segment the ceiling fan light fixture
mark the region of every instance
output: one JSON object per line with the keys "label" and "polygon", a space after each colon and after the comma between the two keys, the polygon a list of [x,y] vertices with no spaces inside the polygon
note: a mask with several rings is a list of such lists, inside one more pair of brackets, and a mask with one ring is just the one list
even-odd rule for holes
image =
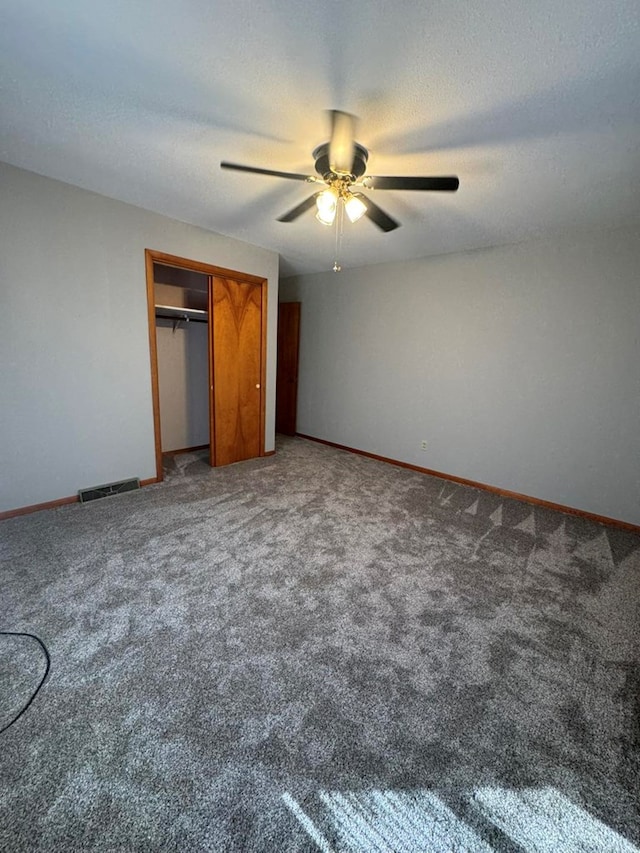
{"label": "ceiling fan light fixture", "polygon": [[452,192],[458,191],[460,181],[457,176],[376,176],[366,175],[369,151],[355,140],[356,117],[340,110],[329,110],[331,130],[329,140],[318,145],[312,152],[316,175],[280,171],[222,161],[222,168],[322,185],[322,189],[313,193],[278,218],[278,222],[292,222],[316,207],[316,220],[329,227],[336,224],[336,252],[342,235],[345,210],[351,224],[365,216],[383,232],[388,233],[401,226],[367,195],[351,190],[362,187],[368,190],[382,190]]}
{"label": "ceiling fan light fixture", "polygon": [[367,211],[367,207],[363,200],[349,192],[345,198],[345,210],[350,221],[353,223],[357,222]]}
{"label": "ceiling fan light fixture", "polygon": [[316,219],[323,224],[331,226],[336,218],[338,196],[335,190],[330,188],[319,193],[316,198],[316,204],[317,208]]}

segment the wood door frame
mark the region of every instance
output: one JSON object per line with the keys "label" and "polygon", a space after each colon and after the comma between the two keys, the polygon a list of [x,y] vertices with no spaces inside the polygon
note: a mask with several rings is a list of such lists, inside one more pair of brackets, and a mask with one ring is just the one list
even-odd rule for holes
{"label": "wood door frame", "polygon": [[[266,278],[176,256],[150,249],[145,249],[145,262],[147,293],[149,341],[156,469],[157,482],[163,481],[161,434],[159,381],[155,309],[155,287],[153,265],[157,263],[208,275],[209,300],[212,294],[212,278],[216,276],[238,281],[247,282],[261,286],[262,306],[260,415],[259,456],[265,456],[266,353],[267,329],[267,307],[268,283]],[[209,381],[210,433],[214,426],[213,393],[213,379],[210,369]],[[209,325],[209,360],[210,366],[213,358],[212,337],[212,323],[210,318]],[[210,443],[214,442],[214,435],[210,434]]]}

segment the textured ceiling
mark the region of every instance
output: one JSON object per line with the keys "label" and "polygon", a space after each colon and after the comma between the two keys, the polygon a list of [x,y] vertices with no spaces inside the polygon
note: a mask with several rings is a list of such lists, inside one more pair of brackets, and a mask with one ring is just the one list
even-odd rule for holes
{"label": "textured ceiling", "polygon": [[335,232],[317,223],[311,211],[292,224],[278,223],[276,218],[314,191],[308,184],[220,170],[221,159],[280,170],[313,173],[312,149],[328,137],[327,109],[343,109],[359,116],[357,139],[370,150],[368,173],[387,175],[458,174],[462,187],[454,194],[376,191],[375,201],[403,224],[401,228],[385,235],[366,219],[345,226],[341,257],[343,268],[513,242],[568,230],[612,226],[640,218],[640,8],[637,0],[467,0],[335,2],[331,0],[107,0],[3,0],[0,9],[0,160],[278,251],[283,275],[329,269],[333,263]]}

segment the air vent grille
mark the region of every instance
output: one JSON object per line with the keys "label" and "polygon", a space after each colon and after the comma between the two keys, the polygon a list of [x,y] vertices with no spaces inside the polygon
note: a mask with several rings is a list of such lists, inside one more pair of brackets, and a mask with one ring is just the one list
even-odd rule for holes
{"label": "air vent grille", "polygon": [[98,499],[115,495],[134,490],[140,489],[140,482],[138,478],[133,478],[126,480],[106,484],[85,489],[79,491],[78,496],[81,503],[84,503]]}

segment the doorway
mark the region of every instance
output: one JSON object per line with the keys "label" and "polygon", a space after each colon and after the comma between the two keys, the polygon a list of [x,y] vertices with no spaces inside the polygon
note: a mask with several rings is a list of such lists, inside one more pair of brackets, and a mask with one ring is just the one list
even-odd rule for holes
{"label": "doorway", "polygon": [[296,434],[297,422],[297,396],[301,302],[280,302],[278,308],[277,370],[276,389],[276,432],[292,436]]}
{"label": "doorway", "polygon": [[161,433],[161,448],[163,456],[202,450],[209,446],[209,407],[208,276],[196,272],[154,263],[155,322],[157,350]]}
{"label": "doorway", "polygon": [[[267,279],[147,249],[145,253],[156,467],[157,479],[162,480],[163,435],[169,431],[166,400],[161,404],[161,385],[157,323],[173,325],[174,330],[199,327],[199,333],[190,337],[191,357],[197,350],[203,358],[202,341],[206,341],[206,364],[195,371],[206,378],[206,388],[203,380],[195,393],[199,400],[190,399],[192,410],[207,411],[209,428],[197,427],[208,440],[210,465],[219,466],[264,455],[266,354]],[[159,276],[165,280],[161,288],[156,282]]]}

